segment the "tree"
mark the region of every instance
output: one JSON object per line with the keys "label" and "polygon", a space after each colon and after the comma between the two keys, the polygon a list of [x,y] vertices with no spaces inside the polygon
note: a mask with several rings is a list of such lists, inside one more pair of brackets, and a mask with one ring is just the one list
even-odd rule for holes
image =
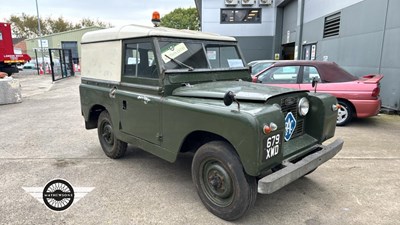
{"label": "tree", "polygon": [[80,20],[78,24],[75,24],[75,29],[78,29],[87,27],[91,27],[96,26],[104,28],[109,28],[113,26],[109,23],[106,23],[98,20],[94,21],[88,18],[84,18]]}
{"label": "tree", "polygon": [[[10,19],[6,22],[8,22],[12,24],[12,31],[15,37],[24,38],[30,38],[39,36],[38,26],[38,22],[37,17],[28,15],[22,13],[22,15],[20,16],[11,15]],[[47,21],[40,20],[40,25],[42,33],[42,34],[46,34],[48,33],[47,26]]]}
{"label": "tree", "polygon": [[167,14],[161,18],[161,26],[179,29],[199,30],[200,27],[198,13],[196,8],[190,7],[192,8],[178,8]]}
{"label": "tree", "polygon": [[[95,21],[85,18],[81,20],[76,24],[67,21],[62,17],[55,19],[49,17],[44,19],[40,19],[41,34],[46,35],[77,29],[88,27],[96,26],[105,28],[110,27],[113,25],[98,21],[100,20]],[[11,15],[10,19],[6,21],[12,24],[12,28],[13,36],[19,38],[34,38],[39,36],[37,16],[32,16],[22,13],[22,15],[20,16]]]}
{"label": "tree", "polygon": [[64,20],[62,17],[57,18],[59,19],[54,20],[50,18],[47,18],[46,21],[48,26],[49,32],[47,33],[58,33],[63,32],[74,29],[74,27],[72,23]]}

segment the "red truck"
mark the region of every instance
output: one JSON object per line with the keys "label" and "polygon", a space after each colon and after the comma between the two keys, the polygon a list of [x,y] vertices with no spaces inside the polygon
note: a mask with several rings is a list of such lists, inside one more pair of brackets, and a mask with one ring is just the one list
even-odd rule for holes
{"label": "red truck", "polygon": [[31,60],[30,56],[26,54],[15,54],[12,39],[11,31],[11,27],[9,23],[6,23],[0,22],[0,72],[4,72],[8,74],[8,76],[9,76],[14,73],[18,73],[18,70],[17,65],[26,63],[27,62]]}

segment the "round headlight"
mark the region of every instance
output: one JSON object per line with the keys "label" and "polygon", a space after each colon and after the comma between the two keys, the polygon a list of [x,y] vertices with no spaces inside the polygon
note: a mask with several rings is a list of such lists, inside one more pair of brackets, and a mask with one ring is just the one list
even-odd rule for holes
{"label": "round headlight", "polygon": [[307,114],[309,111],[309,102],[307,98],[304,97],[300,99],[298,106],[298,110],[300,115],[303,116],[307,115]]}

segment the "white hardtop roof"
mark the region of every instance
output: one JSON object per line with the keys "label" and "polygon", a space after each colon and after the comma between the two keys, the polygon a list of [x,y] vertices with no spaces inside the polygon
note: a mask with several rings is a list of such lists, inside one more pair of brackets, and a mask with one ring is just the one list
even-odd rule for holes
{"label": "white hardtop roof", "polygon": [[113,40],[118,40],[132,38],[149,37],[153,36],[162,37],[186,38],[193,39],[201,39],[221,41],[236,41],[236,39],[232,37],[224,36],[216,34],[200,32],[201,31],[185,30],[181,30],[163,27],[153,27],[137,25],[125,25],[125,26],[106,29],[96,31],[88,32],[83,35],[81,43],[97,42]]}

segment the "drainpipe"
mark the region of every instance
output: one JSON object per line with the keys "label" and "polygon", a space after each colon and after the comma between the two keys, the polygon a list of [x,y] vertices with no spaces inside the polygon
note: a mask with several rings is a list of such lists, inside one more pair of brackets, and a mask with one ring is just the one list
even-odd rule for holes
{"label": "drainpipe", "polygon": [[379,65],[378,73],[381,74],[382,64],[383,52],[384,46],[384,42],[386,33],[387,21],[389,5],[389,0],[387,0],[386,3],[386,13],[385,17],[383,30],[382,35],[382,40],[380,56]]}
{"label": "drainpipe", "polygon": [[274,59],[275,54],[279,54],[280,56],[279,60],[280,59],[282,59],[282,54],[281,56],[282,50],[282,41],[283,23],[283,8],[276,6],[275,11],[276,9],[276,15],[275,19],[276,21],[275,30],[275,34],[273,40],[273,51],[271,56],[271,59]]}
{"label": "drainpipe", "polygon": [[297,59],[301,59],[302,53],[302,39],[303,31],[304,13],[304,8],[305,0],[298,0],[298,4],[297,21],[297,30],[296,34],[295,51],[295,56],[296,54],[296,47],[297,49],[297,57],[294,58]]}

